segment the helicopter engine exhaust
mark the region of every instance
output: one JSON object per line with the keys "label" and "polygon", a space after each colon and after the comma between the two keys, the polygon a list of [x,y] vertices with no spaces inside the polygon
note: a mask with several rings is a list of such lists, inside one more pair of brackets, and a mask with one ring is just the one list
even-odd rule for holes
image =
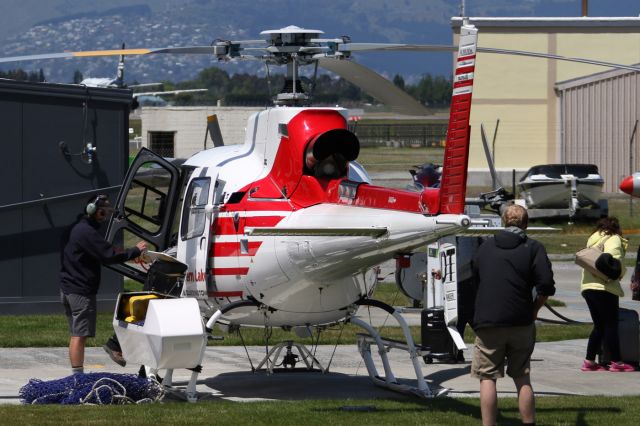
{"label": "helicopter engine exhaust", "polygon": [[320,178],[335,178],[346,176],[347,172],[348,161],[353,161],[358,157],[360,146],[357,136],[349,130],[337,128],[321,133],[313,137],[307,145],[305,152],[305,164],[306,172]]}

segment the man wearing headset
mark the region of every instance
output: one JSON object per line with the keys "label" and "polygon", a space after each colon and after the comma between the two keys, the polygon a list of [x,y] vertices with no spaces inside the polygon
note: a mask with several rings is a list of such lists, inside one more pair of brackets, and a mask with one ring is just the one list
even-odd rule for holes
{"label": "man wearing headset", "polygon": [[102,223],[106,221],[113,210],[106,195],[97,195],[90,200],[86,206],[84,215],[70,230],[65,238],[61,259],[60,283],[61,299],[69,325],[70,334],[69,351],[69,356],[73,373],[83,373],[85,345],[87,337],[94,337],[96,330],[96,295],[99,289],[102,264],[112,264],[126,261],[139,257],[146,248],[146,242],[140,241],[134,247],[118,251],[108,242],[104,238],[98,231]]}

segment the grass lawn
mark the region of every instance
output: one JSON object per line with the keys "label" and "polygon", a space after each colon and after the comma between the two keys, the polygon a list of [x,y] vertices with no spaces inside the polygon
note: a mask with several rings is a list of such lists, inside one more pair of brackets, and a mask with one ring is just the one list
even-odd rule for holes
{"label": "grass lawn", "polygon": [[[577,222],[572,225],[568,225],[565,219],[561,220],[549,221],[534,221],[529,226],[550,226],[561,229],[558,233],[539,235],[533,235],[531,236],[544,244],[548,253],[557,254],[572,254],[585,247],[587,240],[595,228],[595,222]],[[632,217],[629,213],[629,203],[627,199],[617,197],[609,199],[609,212],[610,216],[615,216],[619,219],[623,232],[624,237],[628,240],[627,258],[624,263],[628,266],[633,266],[635,263],[635,254],[637,249],[640,244],[640,232],[637,230],[640,217],[640,204],[634,200],[634,213]]]}
{"label": "grass lawn", "polygon": [[431,162],[441,165],[444,153],[444,148],[421,148],[401,147],[403,148],[381,146],[379,147],[362,147],[357,161],[363,165],[368,172],[390,172],[401,171],[406,172],[407,184],[411,184],[411,177],[408,171],[413,166]]}
{"label": "grass lawn", "polygon": [[[64,315],[51,315],[0,316],[0,347],[61,347],[68,345],[68,336],[67,325]],[[591,330],[591,325],[550,325],[544,324],[538,326],[537,340],[543,342],[587,338]],[[241,345],[243,339],[246,344],[251,346],[264,344],[264,329],[245,327],[241,329],[242,339],[237,333],[224,334],[215,328],[214,334],[224,336],[224,341],[209,342],[209,346],[230,346]],[[360,328],[348,323],[341,332],[341,326],[335,326],[321,332],[319,344],[353,344],[357,341],[355,334],[364,331]],[[99,313],[98,317],[96,338],[87,339],[87,346],[102,346],[113,333],[112,313]],[[300,339],[290,332],[279,329],[274,329],[269,341],[272,344],[291,339],[307,344],[315,343],[310,339]],[[405,340],[399,328],[395,326],[395,320],[389,318],[386,326],[380,330],[383,336],[394,339]],[[412,334],[416,342],[420,342],[420,326],[411,326]],[[465,341],[472,342],[474,337],[472,330],[467,326],[465,334]]]}
{"label": "grass lawn", "polygon": [[[62,313],[54,315],[0,316],[0,347],[48,347],[65,346],[69,343],[66,319]],[[542,342],[587,338],[591,330],[591,325],[550,325],[544,324],[538,326],[537,339]],[[215,328],[214,334],[225,336],[223,341],[209,342],[210,346],[221,345],[228,346],[241,345],[243,341],[248,345],[264,345],[264,329],[260,328],[244,327],[240,330],[242,337],[236,333],[226,334]],[[323,330],[320,336],[319,344],[355,344],[356,334],[364,331],[360,328],[349,324],[344,327],[336,326]],[[376,286],[375,298],[393,306],[410,306],[410,301],[398,288],[394,283],[384,282]],[[96,338],[87,339],[87,346],[102,346],[113,333],[112,312],[98,313]],[[286,340],[294,339],[306,344],[313,344],[316,340],[298,338],[293,333],[275,328],[270,339],[271,344]],[[405,339],[393,318],[389,317],[384,327],[379,330],[384,337],[401,340]],[[412,334],[417,343],[421,341],[420,326],[411,326]],[[124,285],[127,290],[139,290],[141,286],[131,280]],[[467,326],[464,338],[466,342],[473,342],[474,334]],[[562,302],[554,301],[552,306],[562,306]]]}
{"label": "grass lawn", "polygon": [[[2,405],[0,411],[3,425],[48,424],[136,425],[159,424],[273,425],[456,425],[480,424],[479,400],[475,398],[441,398],[430,400],[404,398],[400,400],[303,400],[280,402],[239,402],[222,401],[200,402],[196,404],[175,403],[129,406],[36,406]],[[640,414],[640,405],[635,397],[572,396],[568,397],[538,397],[536,403],[537,407],[537,423],[543,425],[636,425]],[[520,425],[516,398],[501,398],[498,403],[500,412],[497,424],[506,425]]]}

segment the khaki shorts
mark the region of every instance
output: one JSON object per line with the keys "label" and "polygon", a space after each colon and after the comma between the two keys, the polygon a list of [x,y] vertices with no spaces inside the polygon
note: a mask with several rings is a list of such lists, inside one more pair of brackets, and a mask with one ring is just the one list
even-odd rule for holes
{"label": "khaki shorts", "polygon": [[530,358],[534,348],[536,332],[535,324],[525,326],[483,328],[476,331],[476,336],[471,371],[471,376],[480,379],[496,379],[504,377],[505,358],[507,362],[507,374],[513,378],[517,378],[528,375],[530,371]]}

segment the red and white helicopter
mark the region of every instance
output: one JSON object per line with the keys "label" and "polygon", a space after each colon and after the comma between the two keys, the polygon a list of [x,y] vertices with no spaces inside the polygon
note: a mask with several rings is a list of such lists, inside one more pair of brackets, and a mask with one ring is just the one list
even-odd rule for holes
{"label": "red and white helicopter", "polygon": [[[194,369],[186,394],[195,398],[195,386],[208,335],[216,322],[237,326],[281,327],[301,330],[348,322],[364,327],[378,349],[385,374],[378,375],[368,344],[358,345],[371,378],[377,385],[434,397],[423,376],[420,362],[421,350],[417,349],[405,320],[394,308],[371,298],[377,282],[376,266],[388,259],[408,254],[445,236],[463,232],[473,223],[464,213],[470,128],[469,121],[477,45],[477,29],[465,23],[461,29],[440,187],[411,191],[372,186],[364,168],[356,162],[359,151],[358,137],[347,128],[347,109],[308,107],[309,96],[300,89],[299,66],[310,65],[334,71],[400,112],[417,112],[423,107],[381,76],[349,60],[351,52],[376,50],[449,51],[453,47],[351,43],[348,38],[321,39],[321,31],[290,27],[261,33],[267,40],[221,41],[210,46],[64,53],[0,59],[0,62],[57,57],[145,54],[210,54],[221,60],[250,59],[287,67],[285,89],[275,98],[275,106],[255,114],[248,120],[244,145],[225,146],[216,140],[213,148],[196,154],[179,167],[144,149],[133,163],[117,202],[117,212],[110,223],[107,238],[114,241],[127,232],[150,242],[156,249],[147,256],[148,263],[118,265],[119,271],[144,283],[151,262],[184,265],[186,272],[180,298],[149,299],[144,324],[126,320],[125,316],[136,317],[132,297],[146,294],[121,295],[113,322],[126,360],[168,370],[163,383],[171,386],[173,368]],[[370,324],[354,316],[358,308],[364,305],[382,308],[395,317],[404,332],[407,349],[416,374],[417,387],[410,389],[396,381],[386,355],[388,346]],[[455,273],[449,274],[454,287],[447,298],[448,323],[455,323]],[[484,48],[491,53],[526,55],[530,53]],[[553,58],[583,61],[578,58]]]}
{"label": "red and white helicopter", "polygon": [[[347,109],[305,107],[308,97],[296,88],[298,65],[331,61],[329,68],[338,68],[343,53],[335,48],[337,40],[327,40],[328,48],[319,44],[318,31],[290,27],[280,30],[264,32],[270,43],[268,60],[287,65],[291,90],[278,95],[277,106],[257,113],[249,119],[244,145],[220,146],[199,153],[188,159],[179,170],[149,151],[142,151],[132,166],[116,207],[122,214],[113,218],[107,237],[113,239],[122,228],[153,243],[159,251],[167,248],[176,209],[180,216],[175,259],[188,266],[181,296],[196,298],[209,330],[218,320],[233,325],[303,328],[332,325],[346,320],[362,326],[377,339],[381,352],[385,352],[377,332],[368,324],[353,316],[361,305],[382,307],[397,318],[404,331],[418,381],[417,393],[432,395],[421,371],[419,355],[406,322],[393,308],[370,298],[377,283],[376,265],[466,228],[472,223],[464,213],[470,112],[477,31],[472,26],[463,28],[441,186],[418,192],[398,190],[371,185],[365,170],[355,161],[359,152],[359,140],[347,127]],[[154,192],[144,176],[151,162],[164,171],[165,190]],[[385,378],[380,379],[371,360],[365,359],[375,381],[393,388],[398,386],[384,354]],[[143,203],[136,209],[130,205],[141,196],[146,199],[157,198],[158,215],[152,220]],[[121,330],[117,332],[126,358],[133,334]],[[124,274],[143,280],[139,266],[123,265]],[[138,226],[141,222],[153,224],[155,235]],[[160,368],[168,366],[140,359]],[[182,205],[177,201],[182,192]],[[172,177],[167,185],[166,174]]]}

